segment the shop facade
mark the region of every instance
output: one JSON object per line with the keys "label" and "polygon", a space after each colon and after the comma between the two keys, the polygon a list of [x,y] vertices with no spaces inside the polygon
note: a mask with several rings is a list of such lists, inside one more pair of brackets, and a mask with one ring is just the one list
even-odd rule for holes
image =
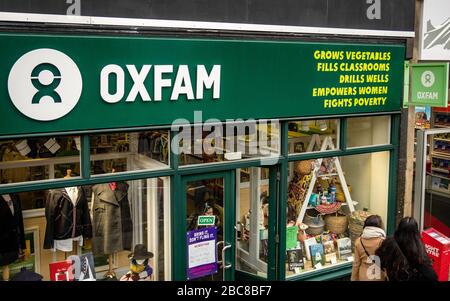
{"label": "shop facade", "polygon": [[[448,177],[446,167],[449,158],[445,151],[448,144],[447,138],[449,125],[448,121],[450,109],[444,105],[436,106],[427,103],[428,106],[415,106],[416,116],[415,137],[418,143],[414,156],[409,159],[416,169],[414,176],[414,210],[415,218],[420,221],[419,225],[422,229],[433,228],[448,236],[450,235],[450,220],[448,212],[449,206],[448,202],[449,196]],[[448,17],[447,9],[450,8],[449,3],[442,1],[437,2],[423,1],[420,6],[420,25],[417,42],[419,51],[416,62],[423,64],[431,64],[436,63],[445,64],[450,62],[450,51],[443,46],[449,41],[445,36],[441,36],[442,29]],[[450,87],[446,78],[444,84],[444,89],[448,91]],[[423,164],[422,169],[417,169],[420,167],[416,158],[421,158]],[[434,30],[437,34],[435,39],[431,39],[431,34]],[[440,97],[445,101],[449,97]],[[428,136],[423,135],[426,130]],[[423,183],[423,188],[418,184]],[[439,8],[445,8],[442,12]]]}
{"label": "shop facade", "polygon": [[[74,35],[55,28],[51,34],[22,29],[1,32],[3,69],[0,74],[2,84],[0,129],[1,163],[0,196],[20,203],[23,221],[25,261],[2,262],[12,274],[24,263],[49,280],[53,279],[50,264],[74,255],[92,254],[97,278],[112,277],[119,279],[129,271],[129,255],[139,243],[147,247],[152,280],[235,280],[246,279],[269,280],[323,280],[349,276],[352,263],[352,243],[358,232],[358,222],[368,214],[381,215],[388,233],[394,230],[397,205],[399,139],[403,85],[403,68],[407,47],[402,39],[334,39],[292,38],[271,36],[215,35],[128,34],[123,32],[84,30]],[[58,219],[65,216],[56,206],[70,201],[85,218],[78,231],[58,226]],[[192,243],[194,234],[214,226],[215,244],[200,250]],[[201,217],[214,215],[213,224],[201,225]]]}

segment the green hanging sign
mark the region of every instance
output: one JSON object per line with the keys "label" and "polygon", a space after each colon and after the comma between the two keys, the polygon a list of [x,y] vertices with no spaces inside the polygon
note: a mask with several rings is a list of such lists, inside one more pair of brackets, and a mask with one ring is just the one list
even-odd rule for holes
{"label": "green hanging sign", "polygon": [[200,226],[210,226],[215,225],[215,216],[207,215],[203,216],[199,216],[197,221],[197,225]]}
{"label": "green hanging sign", "polygon": [[418,64],[411,64],[412,69],[411,72],[411,93],[408,105],[439,107],[447,107],[448,105],[449,68],[449,63],[420,63]]}

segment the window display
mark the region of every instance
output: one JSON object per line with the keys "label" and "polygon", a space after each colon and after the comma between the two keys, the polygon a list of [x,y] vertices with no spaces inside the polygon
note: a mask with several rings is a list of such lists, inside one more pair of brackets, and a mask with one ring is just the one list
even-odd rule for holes
{"label": "window display", "polygon": [[94,135],[90,135],[91,173],[95,175],[100,174],[138,170],[148,170],[168,167],[169,161],[169,133],[166,129],[157,131],[127,132],[110,134]]}
{"label": "window display", "polygon": [[72,252],[73,248],[73,242],[78,242],[81,247],[84,239],[88,239],[92,237],[92,231],[90,214],[88,208],[88,202],[84,191],[82,187],[65,187],[67,188],[50,190],[47,196],[45,211],[46,221],[46,228],[44,242],[44,249],[51,249],[54,251],[59,250],[65,252]]}
{"label": "window display", "polygon": [[70,168],[73,172],[73,176],[80,176],[80,149],[81,145],[79,136],[62,136],[58,137],[43,137],[24,139],[0,140],[0,184],[4,184],[62,178],[66,175],[66,170]]}
{"label": "window display", "polygon": [[115,252],[126,250],[131,250],[133,225],[132,224],[128,194],[129,184],[121,182],[114,183],[99,184],[92,186],[92,193],[93,197],[92,202],[93,230],[93,250],[95,254],[112,254]]}
{"label": "window display", "polygon": [[142,244],[137,244],[134,248],[133,253],[130,253],[128,257],[130,260],[130,271],[120,278],[120,281],[150,281],[152,277],[153,270],[149,264],[149,259],[153,258],[153,253],[146,250],[146,246]]}
{"label": "window display", "polygon": [[[18,195],[2,195],[0,199],[0,229],[1,233],[0,256],[0,267],[5,278],[7,265],[13,262],[18,264],[23,259],[19,258],[21,251],[26,249],[23,237],[23,226],[34,228],[43,239],[34,241],[34,249],[41,254],[38,264],[44,280],[56,279],[63,280],[100,280],[106,278],[116,280],[167,280],[170,263],[170,190],[168,178],[151,178],[131,181],[106,183],[90,186],[68,187],[38,192],[45,196],[45,216],[37,214],[23,218]],[[72,271],[80,271],[80,275],[65,275],[61,267],[78,267]],[[29,192],[20,193],[23,203],[29,202]],[[7,205],[9,200],[12,206]],[[8,237],[4,236],[8,232]]]}
{"label": "window display", "polygon": [[278,122],[265,120],[256,122],[255,120],[242,123],[219,125],[208,125],[192,127],[183,127],[180,132],[175,138],[179,142],[180,150],[180,165],[187,165],[247,159],[275,156],[279,155],[280,147],[280,126]]}
{"label": "window display", "polygon": [[[290,277],[306,272],[329,267],[353,261],[353,252],[355,240],[361,235],[365,218],[371,214],[377,214],[386,220],[387,214],[389,152],[381,152],[344,157],[337,157],[291,162],[290,166],[292,171],[288,186],[286,240],[286,276]],[[293,254],[303,254],[303,259],[296,259],[294,264]]]}
{"label": "window display", "polygon": [[[312,120],[292,121],[288,123],[288,151],[290,154],[299,153],[305,153],[338,149],[339,143],[338,136],[339,138],[339,119],[324,119],[322,120]],[[322,141],[327,137],[331,137],[333,144],[327,149],[321,149]]]}
{"label": "window display", "polygon": [[5,195],[0,195],[0,267],[2,267],[4,280],[9,280],[9,270],[8,266],[22,256],[22,251],[26,249],[24,227],[23,223],[21,205],[17,195],[13,194],[9,194]]}

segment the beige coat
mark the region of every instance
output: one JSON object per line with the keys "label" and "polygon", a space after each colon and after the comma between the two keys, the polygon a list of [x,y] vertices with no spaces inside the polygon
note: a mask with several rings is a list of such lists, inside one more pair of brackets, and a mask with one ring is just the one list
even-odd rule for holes
{"label": "beige coat", "polygon": [[[367,238],[363,238],[359,237],[355,242],[355,249],[353,265],[352,270],[351,281],[385,281],[385,276],[384,272],[380,271],[380,279],[369,279],[367,272],[373,264],[371,262],[367,264],[367,259],[368,257],[361,243],[361,239],[369,255],[375,255],[375,252],[381,244],[385,238],[379,237]],[[371,270],[373,272],[373,266]]]}

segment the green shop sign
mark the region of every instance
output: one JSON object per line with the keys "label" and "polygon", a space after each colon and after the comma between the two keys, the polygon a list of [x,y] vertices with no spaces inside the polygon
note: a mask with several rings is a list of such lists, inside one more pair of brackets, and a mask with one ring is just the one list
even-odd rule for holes
{"label": "green shop sign", "polygon": [[401,105],[403,73],[404,47],[397,45],[382,45],[233,40],[219,40],[130,37],[33,35],[28,34],[0,34],[1,49],[0,92],[0,136],[75,131],[170,125],[178,119],[194,122],[194,112],[201,111],[203,120],[264,119],[398,111]]}
{"label": "green shop sign", "polygon": [[449,66],[449,63],[436,63],[424,64],[421,63],[417,64],[412,64],[412,69],[411,96],[409,105],[440,107],[447,107],[448,103]]}
{"label": "green shop sign", "polygon": [[203,216],[199,216],[197,221],[197,225],[200,226],[207,226],[214,225],[215,223],[215,216],[207,215]]}

